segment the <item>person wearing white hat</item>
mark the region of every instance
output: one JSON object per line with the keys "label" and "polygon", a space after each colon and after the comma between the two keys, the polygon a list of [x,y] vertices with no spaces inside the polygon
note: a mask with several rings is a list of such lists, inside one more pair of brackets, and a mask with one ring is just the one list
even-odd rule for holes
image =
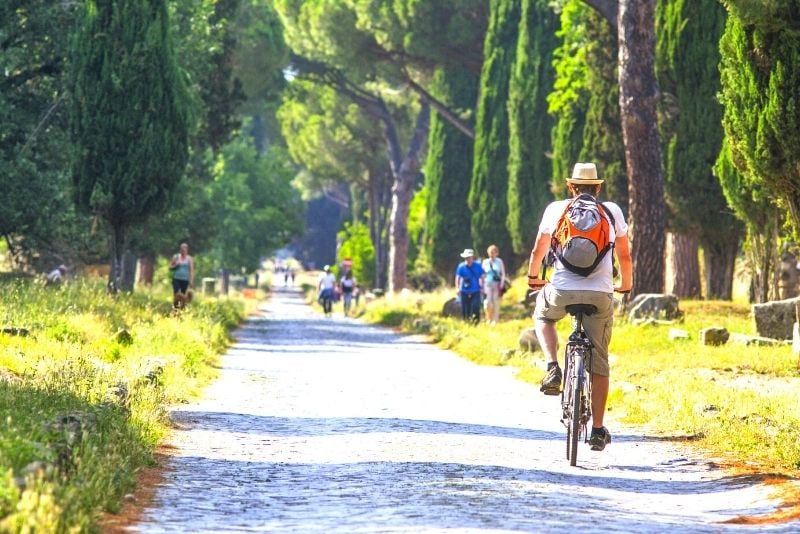
{"label": "person wearing white hat", "polygon": [[[613,291],[628,293],[632,287],[632,262],[627,234],[628,227],[621,208],[613,202],[596,202],[604,180],[598,177],[595,163],[576,163],[572,175],[567,181],[568,189],[573,198],[553,202],[545,209],[529,261],[528,282],[530,289],[539,290],[533,315],[537,337],[547,360],[547,372],[541,383],[541,389],[545,394],[556,395],[560,393],[562,378],[557,352],[558,340],[555,323],[566,315],[565,307],[570,304],[594,304],[598,312],[584,318],[584,327],[593,345],[590,371],[592,386],[592,430],[588,442],[593,451],[603,450],[612,438],[603,423],[609,387],[608,347],[610,342],[613,322]],[[553,246],[552,236],[571,202],[578,197],[587,195],[608,220],[609,231],[608,240],[614,254],[605,254],[588,274],[579,274],[566,267],[559,257],[554,258],[554,272],[550,283],[540,277],[540,267]],[[614,286],[613,255],[619,260],[620,282]]]}
{"label": "person wearing white hat", "polygon": [[457,267],[455,273],[455,284],[461,304],[463,319],[477,325],[480,321],[481,297],[484,290],[484,272],[480,263],[475,261],[475,254],[473,249],[465,249],[460,256],[465,259]]}
{"label": "person wearing white hat", "polygon": [[317,286],[318,294],[318,301],[322,304],[325,315],[328,316],[332,314],[332,306],[336,284],[336,278],[329,265],[325,265],[319,278]]}

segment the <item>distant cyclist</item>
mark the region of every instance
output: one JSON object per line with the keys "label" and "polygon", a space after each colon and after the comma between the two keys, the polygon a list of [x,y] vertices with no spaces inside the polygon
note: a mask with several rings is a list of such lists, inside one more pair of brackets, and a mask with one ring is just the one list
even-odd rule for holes
{"label": "distant cyclist", "polygon": [[336,277],[332,274],[330,265],[325,265],[322,273],[318,282],[318,290],[319,300],[322,305],[326,316],[332,312],[332,306],[336,284]]}
{"label": "distant cyclist", "polygon": [[[632,286],[632,263],[627,232],[628,228],[620,207],[612,202],[603,202],[598,211],[608,220],[610,230],[608,238],[614,249],[603,257],[591,273],[587,275],[577,274],[567,269],[560,259],[555,259],[552,282],[546,285],[539,272],[543,260],[553,246],[552,237],[570,202],[582,195],[588,195],[594,201],[600,192],[604,180],[598,178],[594,163],[576,163],[571,178],[567,178],[567,187],[574,198],[552,202],[544,212],[534,247],[531,253],[528,272],[529,287],[541,290],[537,298],[534,315],[536,334],[547,361],[547,372],[541,383],[541,389],[545,394],[556,395],[560,393],[562,374],[558,364],[556,322],[566,315],[565,306],[578,303],[595,305],[599,311],[584,319],[584,327],[594,347],[591,360],[592,406],[592,430],[588,441],[593,450],[603,450],[612,439],[603,423],[609,388],[608,346],[610,342],[613,322],[613,291],[628,292]],[[620,284],[614,287],[612,257],[615,253],[618,260],[620,269]]]}

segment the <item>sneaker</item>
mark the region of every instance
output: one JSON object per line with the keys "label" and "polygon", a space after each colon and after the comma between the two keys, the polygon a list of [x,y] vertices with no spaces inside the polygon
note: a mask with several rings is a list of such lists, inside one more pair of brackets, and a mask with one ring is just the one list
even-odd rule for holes
{"label": "sneaker", "polygon": [[559,395],[561,390],[562,376],[562,371],[557,365],[548,370],[546,376],[542,379],[540,391],[541,391],[546,395]]}
{"label": "sneaker", "polygon": [[611,442],[611,436],[606,427],[602,427],[599,429],[592,428],[591,434],[589,438],[588,442],[592,451],[602,451],[607,444]]}

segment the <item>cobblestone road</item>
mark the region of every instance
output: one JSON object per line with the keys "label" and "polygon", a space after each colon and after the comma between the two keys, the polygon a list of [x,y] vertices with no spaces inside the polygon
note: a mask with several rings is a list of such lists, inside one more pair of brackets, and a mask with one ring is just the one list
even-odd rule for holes
{"label": "cobblestone road", "polygon": [[481,367],[420,340],[339,317],[325,318],[304,305],[298,292],[280,292],[238,332],[237,343],[224,358],[222,375],[200,403],[179,408],[174,414],[178,428],[170,443],[176,447],[163,483],[135,532],[483,532],[668,532],[798,532],[800,523],[753,527],[721,523],[736,516],[767,514],[776,508],[768,487],[725,475],[712,464],[675,445],[611,427],[615,440],[600,454],[581,445],[577,467],[570,467],[565,459],[564,430],[557,418],[558,398],[542,396],[534,387],[513,378],[509,368]]}

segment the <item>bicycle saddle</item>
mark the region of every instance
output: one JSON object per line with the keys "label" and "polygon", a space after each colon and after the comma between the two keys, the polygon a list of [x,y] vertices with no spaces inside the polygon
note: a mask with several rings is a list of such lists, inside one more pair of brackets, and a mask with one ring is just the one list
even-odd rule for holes
{"label": "bicycle saddle", "polygon": [[597,307],[593,305],[589,304],[573,304],[565,306],[565,308],[568,313],[574,316],[580,313],[586,316],[592,315],[592,314],[597,312]]}

